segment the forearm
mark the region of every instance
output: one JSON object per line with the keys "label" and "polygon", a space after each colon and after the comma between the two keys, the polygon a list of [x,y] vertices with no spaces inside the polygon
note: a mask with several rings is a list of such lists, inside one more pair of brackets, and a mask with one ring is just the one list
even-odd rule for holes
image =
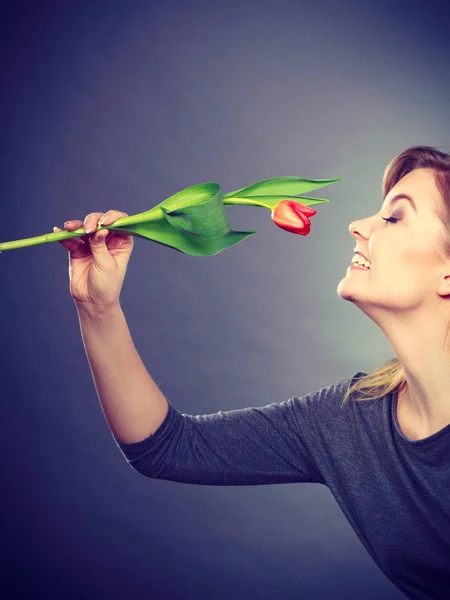
{"label": "forearm", "polygon": [[138,353],[134,344],[123,312],[120,304],[111,308],[94,311],[75,302],[78,314],[83,342],[99,400],[106,420],[115,439],[120,443],[133,443],[144,439],[156,431],[163,421],[168,411],[167,400],[149,374]]}

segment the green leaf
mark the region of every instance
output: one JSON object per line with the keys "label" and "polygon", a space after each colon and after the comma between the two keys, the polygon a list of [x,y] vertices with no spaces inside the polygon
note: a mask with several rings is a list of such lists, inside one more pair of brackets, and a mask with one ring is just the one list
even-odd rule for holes
{"label": "green leaf", "polygon": [[156,206],[172,211],[180,209],[189,206],[203,204],[220,193],[220,185],[214,182],[208,182],[191,186],[180,191],[169,197]]}
{"label": "green leaf", "polygon": [[324,187],[330,184],[343,179],[344,178],[324,179],[307,179],[294,176],[285,176],[261,180],[251,185],[225,194],[224,198],[233,196],[246,197],[269,195],[287,194],[296,196],[300,194]]}
{"label": "green leaf", "polygon": [[194,256],[212,256],[222,251],[259,232],[258,230],[242,231],[237,231],[231,230],[226,234],[221,237],[200,237],[187,231],[183,232],[176,229],[167,221],[154,221],[149,223],[143,222],[121,227],[107,226],[110,231],[116,231],[151,240],[160,244],[171,247],[186,254]]}
{"label": "green leaf", "polygon": [[[193,191],[191,191],[187,200],[188,205],[183,205],[185,207],[168,210],[167,200],[160,206],[168,222],[179,231],[186,232],[199,236],[208,237],[221,237],[227,234],[231,229],[227,214],[222,199],[222,195],[219,184],[202,184],[198,186],[192,186],[197,189],[188,188]],[[180,203],[172,202],[172,206]]]}

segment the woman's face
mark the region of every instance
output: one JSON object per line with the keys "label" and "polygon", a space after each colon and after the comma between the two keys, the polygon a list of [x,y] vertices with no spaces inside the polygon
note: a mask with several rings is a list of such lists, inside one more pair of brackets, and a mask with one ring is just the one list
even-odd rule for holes
{"label": "woman's face", "polygon": [[[434,170],[421,168],[408,173],[389,191],[378,214],[350,223],[349,231],[356,240],[356,248],[369,259],[371,266],[370,270],[347,269],[347,275],[338,283],[337,293],[343,299],[351,301],[375,320],[387,313],[394,315],[417,309],[434,310],[442,299],[437,292],[440,283],[448,284],[450,280],[450,260],[445,261],[440,253],[439,241],[444,232],[443,224],[433,211],[442,201],[434,180]],[[391,202],[398,194],[407,194],[412,198],[413,204],[404,197]],[[399,219],[395,223],[384,221],[382,217]]]}

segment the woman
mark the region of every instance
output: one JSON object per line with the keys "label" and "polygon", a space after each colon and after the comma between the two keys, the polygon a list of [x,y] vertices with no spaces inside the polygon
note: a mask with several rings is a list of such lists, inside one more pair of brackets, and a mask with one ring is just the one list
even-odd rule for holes
{"label": "woman", "polygon": [[[144,476],[181,482],[210,485],[253,485],[296,482],[316,482],[328,486],[357,535],[381,570],[409,599],[450,599],[450,349],[446,342],[450,319],[450,156],[430,146],[410,147],[388,163],[383,180],[383,205],[377,214],[350,224],[350,233],[356,240],[356,252],[367,259],[364,268],[349,268],[337,287],[338,296],[355,304],[382,329],[397,356],[369,374],[363,372],[306,395],[270,405],[196,416],[181,414],[162,394],[142,363],[134,345],[118,299],[133,246],[133,237],[97,229],[99,224],[110,224],[127,214],[116,210],[88,214],[84,221],[86,236],[59,242],[69,250],[70,290],[77,308],[83,340],[99,399],[112,434],[130,465]],[[69,231],[84,225],[78,220],[64,223]]]}

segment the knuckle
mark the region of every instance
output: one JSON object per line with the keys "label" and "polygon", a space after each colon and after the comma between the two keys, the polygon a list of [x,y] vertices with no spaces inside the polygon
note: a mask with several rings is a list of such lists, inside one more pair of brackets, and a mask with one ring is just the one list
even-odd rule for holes
{"label": "knuckle", "polygon": [[130,216],[125,212],[117,210],[109,210],[106,214],[113,214],[121,216]]}
{"label": "knuckle", "polygon": [[[115,221],[122,217],[129,217],[128,213],[118,210],[110,209],[104,213],[98,212],[92,212],[85,216],[83,223],[84,229],[90,229],[91,225],[95,227],[98,223],[102,224],[106,219]],[[71,223],[70,221],[65,223]]]}
{"label": "knuckle", "polygon": [[122,217],[126,217],[130,215],[122,211],[111,209],[101,215],[100,220],[100,222],[102,222],[108,219],[108,220],[112,219],[114,221],[113,222],[117,220]]}

